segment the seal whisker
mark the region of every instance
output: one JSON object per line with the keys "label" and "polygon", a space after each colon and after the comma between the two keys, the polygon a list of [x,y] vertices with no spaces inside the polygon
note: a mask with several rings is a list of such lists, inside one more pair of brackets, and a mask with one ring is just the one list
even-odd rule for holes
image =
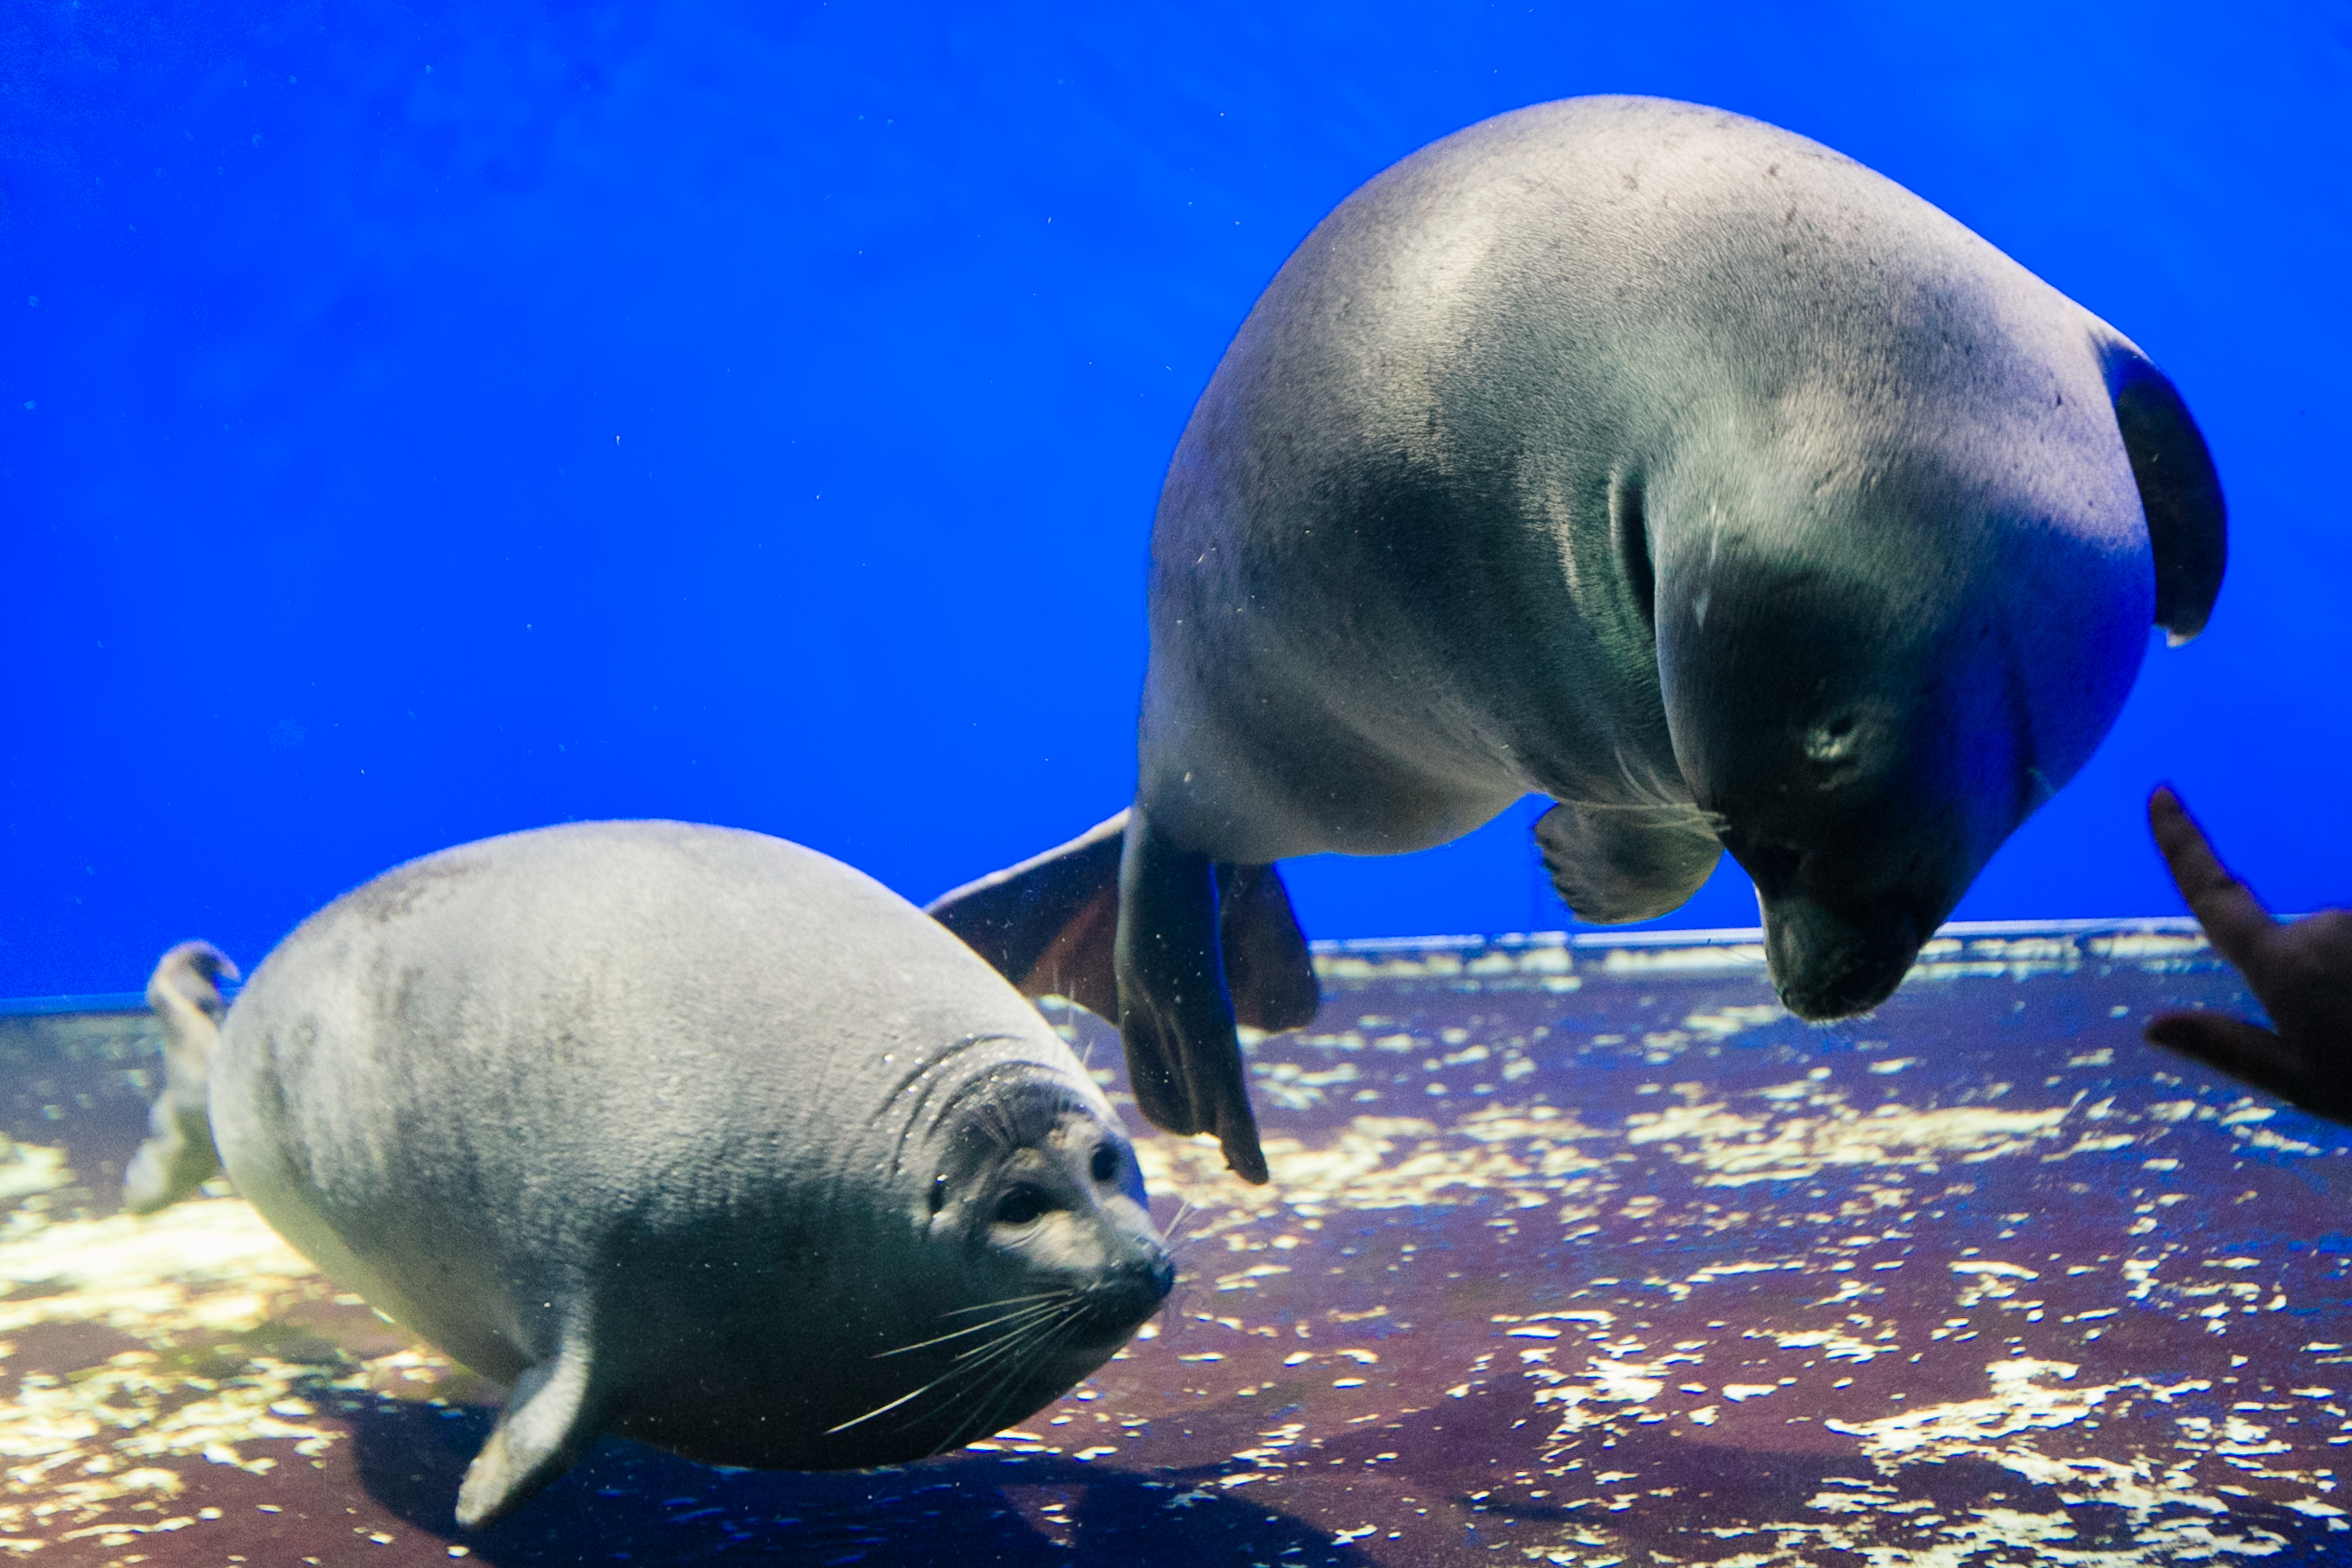
{"label": "seal whisker", "polygon": [[958,1356],[956,1363],[940,1375],[890,1402],[826,1430],[825,1436],[836,1435],[898,1408],[946,1384],[971,1373],[1014,1348],[1024,1339],[1052,1325],[1051,1318],[1028,1321],[980,1347],[975,1347]]}
{"label": "seal whisker", "polygon": [[1001,1428],[1000,1416],[1008,1396],[1020,1394],[1026,1373],[1050,1352],[1057,1340],[1075,1325],[1080,1314],[1079,1303],[1073,1302],[1061,1319],[1049,1326],[1044,1332],[1029,1335],[1035,1342],[1013,1360],[988,1392],[975,1405],[975,1417],[957,1428],[952,1446],[959,1446]]}
{"label": "seal whisker", "polygon": [[[996,1328],[1002,1323],[1014,1323],[1003,1333],[1020,1333],[1061,1309],[1061,1302],[1041,1302],[1034,1307],[1025,1307],[1020,1311],[1009,1311],[1002,1317],[956,1333],[945,1333],[930,1342],[937,1345],[942,1340],[962,1339],[962,1333],[979,1333],[979,1328]],[[998,1340],[985,1340],[978,1344],[970,1344],[954,1353],[957,1361],[979,1354]]]}
{"label": "seal whisker", "polygon": [[1698,806],[1695,804],[1670,800],[1623,802],[1591,801],[1554,796],[1556,802],[1580,811],[1636,813],[1664,821],[1690,823],[1704,826],[1713,832],[1719,832],[1728,826],[1728,818],[1721,813]]}
{"label": "seal whisker", "polygon": [[1052,1302],[1018,1315],[1023,1320],[992,1338],[956,1352],[952,1358],[953,1363],[931,1386],[949,1378],[970,1373],[1018,1348],[1021,1341],[1051,1326],[1059,1315],[1074,1310],[1074,1302]]}
{"label": "seal whisker", "polygon": [[1056,1313],[1065,1316],[1076,1309],[1074,1303],[1033,1315],[1028,1321],[980,1346],[969,1347],[957,1352],[954,1359],[959,1362],[969,1362],[975,1367],[993,1358],[998,1347],[1009,1347],[1023,1337],[1049,1327]]}
{"label": "seal whisker", "polygon": [[[850,1429],[906,1405],[944,1384],[975,1371],[988,1357],[980,1362],[955,1364],[939,1376],[890,1402],[827,1429],[824,1435],[832,1436]],[[1024,1329],[1003,1337],[1015,1340],[1028,1331]]]}
{"label": "seal whisker", "polygon": [[848,1430],[877,1416],[887,1413],[919,1397],[943,1378],[921,1386],[897,1399],[858,1416],[826,1429],[825,1436],[833,1436]]}
{"label": "seal whisker", "polygon": [[1046,1300],[1063,1298],[1072,1293],[1069,1288],[1065,1287],[1052,1290],[1009,1297],[972,1306],[949,1310],[940,1315],[949,1318],[990,1310],[1017,1303]]}
{"label": "seal whisker", "polygon": [[1189,1195],[1181,1199],[1177,1212],[1163,1229],[1164,1244],[1171,1249],[1178,1245],[1183,1224],[1187,1218],[1194,1214],[1196,1206]]}
{"label": "seal whisker", "polygon": [[885,1359],[950,1342],[1011,1323],[1035,1318],[1054,1310],[1053,1305],[1034,1306],[921,1341],[876,1353],[872,1359]]}

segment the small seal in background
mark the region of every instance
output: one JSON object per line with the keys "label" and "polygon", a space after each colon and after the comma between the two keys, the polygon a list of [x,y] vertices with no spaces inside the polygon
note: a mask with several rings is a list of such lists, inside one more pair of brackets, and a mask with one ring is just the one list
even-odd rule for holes
{"label": "small seal in background", "polygon": [[189,1194],[221,1166],[265,1218],[340,1284],[512,1393],[456,1503],[461,1525],[488,1524],[569,1466],[600,1431],[620,1433],[708,1463],[810,1469],[854,1468],[919,1458],[1003,1428],[1052,1401],[1108,1358],[1162,1301],[1173,1279],[1129,1138],[1097,1084],[1030,1005],[952,935],[869,878],[814,851],[757,834],[663,821],[551,826],[448,849],[390,871],[303,921],[224,1008],[216,978],[236,973],[215,949],[188,942],[164,955],[148,988],[167,1038],[167,1084],[125,1183],[127,1206],[145,1214]]}
{"label": "small seal in background", "polygon": [[1817,142],[1723,110],[1616,96],[1542,104],[1490,119],[1413,153],[1351,195],[1298,247],[1253,310],[1203,393],[1174,456],[1155,521],[1138,791],[1130,810],[1052,854],[949,894],[931,909],[1023,984],[1115,1008],[1143,1114],[1172,1132],[1215,1131],[1236,1172],[1265,1179],[1234,1021],[1294,1026],[1313,1016],[1314,977],[1270,863],[1300,854],[1402,854],[1462,837],[1532,792],[1553,799],[1536,833],[1559,894],[1579,918],[1607,924],[1658,917],[1686,900],[1727,849],[1756,882],[1777,993],[1802,1018],[1848,1016],[1882,1002],[2003,839],[2091,755],[2131,689],[2152,622],[2183,642],[2204,626],[2224,572],[2225,509],[2208,448],[2176,389],[2129,341],[1927,203]]}

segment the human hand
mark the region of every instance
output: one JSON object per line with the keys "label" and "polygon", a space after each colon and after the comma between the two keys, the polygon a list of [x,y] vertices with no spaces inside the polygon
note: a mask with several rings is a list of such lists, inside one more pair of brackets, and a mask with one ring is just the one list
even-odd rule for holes
{"label": "human hand", "polygon": [[2151,828],[2179,889],[2218,952],[2238,969],[2275,1025],[2275,1032],[2237,1017],[2203,1011],[2171,1011],[2151,1019],[2143,1034],[2151,1043],[2184,1054],[2330,1120],[2352,1124],[2352,911],[2334,908],[2290,923],[2276,921],[2248,887],[2222,867],[2206,837],[2168,785],[2157,788],[2148,803]]}

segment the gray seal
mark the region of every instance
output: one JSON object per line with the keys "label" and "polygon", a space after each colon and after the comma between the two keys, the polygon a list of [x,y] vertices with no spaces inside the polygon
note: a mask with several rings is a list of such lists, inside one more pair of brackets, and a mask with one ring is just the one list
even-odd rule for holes
{"label": "gray seal", "polygon": [[761,835],[660,821],[547,827],[446,850],[390,871],[311,916],[271,953],[225,1015],[215,976],[235,972],[210,946],[186,943],[162,960],[148,992],[168,1036],[168,1085],[125,1182],[128,1207],[147,1213],[195,1188],[219,1164],[267,1219],[336,1281],[513,1394],[462,1485],[456,1513],[470,1528],[499,1517],[609,1430],[711,1463],[825,1470],[914,1459],[998,1430],[1052,1401],[1110,1356],[1163,1299],[1173,1279],[1129,1139],[1102,1091],[1032,1005],[946,931],[875,881],[815,852]]}
{"label": "gray seal", "polygon": [[[1131,811],[1065,849],[1069,865],[1120,839],[1111,943],[1065,942],[1050,916],[1094,909],[1051,864],[963,889],[933,909],[1012,973],[1045,953],[1088,994],[1114,994],[1139,1105],[1162,1128],[1217,1132],[1237,1171],[1264,1177],[1233,1026],[1236,941],[1262,957],[1285,947],[1258,868],[1292,855],[1411,852],[1467,834],[1531,791],[1555,800],[1536,831],[1557,889],[1579,918],[1609,923],[1660,916],[1686,900],[1727,848],[1756,883],[1778,994],[1802,1018],[1847,1016],[1883,1001],[2000,842],[2090,756],[2132,687],[2152,622],[2183,641],[2203,626],[2222,578],[2226,522],[2214,465],[2176,389],[2128,341],[1934,206],[1804,138],[1723,111],[1657,100],[1594,97],[1509,112],[1434,143],[1372,179],[1315,228],[1255,305],[1197,405],[1168,473],[1154,531],[1139,784]],[[1299,958],[1281,975],[1255,962],[1249,985],[1296,997]],[[1256,910],[1238,934],[1223,900],[1246,883]]]}

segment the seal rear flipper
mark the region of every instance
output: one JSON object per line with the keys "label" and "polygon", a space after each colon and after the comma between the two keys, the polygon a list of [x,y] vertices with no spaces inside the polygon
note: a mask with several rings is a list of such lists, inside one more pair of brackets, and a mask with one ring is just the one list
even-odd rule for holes
{"label": "seal rear flipper", "polygon": [[610,1404],[609,1395],[596,1373],[586,1334],[568,1332],[557,1355],[529,1367],[517,1381],[495,1429],[466,1472],[457,1501],[456,1518],[461,1527],[474,1531],[494,1522],[568,1468],[598,1436]]}
{"label": "seal rear flipper", "polygon": [[219,1038],[218,1023],[226,1010],[217,985],[218,977],[237,978],[236,966],[209,943],[192,942],[174,946],[159,963],[149,982],[146,996],[164,1036],[165,1083],[150,1114],[151,1131],[124,1171],[124,1207],[133,1215],[147,1215],[192,1194],[221,1168],[209,1121],[209,1067]]}
{"label": "seal rear flipper", "polygon": [[1120,870],[1116,948],[1119,1026],[1138,1106],[1152,1124],[1179,1134],[1214,1131],[1230,1166],[1246,1181],[1264,1184],[1268,1174],[1254,1120],[1220,948],[1218,909],[1219,869],[1206,856],[1177,849],[1151,831],[1139,807],[1130,815]]}
{"label": "seal rear flipper", "polygon": [[925,908],[1027,995],[1061,994],[1106,1018],[1116,1017],[1118,1004],[1113,952],[1121,850],[1129,813],[1122,812],[1055,849],[951,890]]}
{"label": "seal rear flipper", "polygon": [[1561,900],[1578,919],[1599,924],[1615,924],[1656,918],[1682,906],[1704,885],[1723,852],[1718,839],[1703,826],[1677,819],[1678,808],[1578,806],[1557,803],[1538,820],[1534,831],[1548,872]]}
{"label": "seal rear flipper", "polygon": [[2217,472],[2205,442],[2178,390],[2137,349],[2117,338],[2106,346],[2106,374],[2114,410],[2146,516],[2156,576],[2154,624],[2164,628],[2174,647],[2192,639],[2203,629],[2217,597],[2227,563],[2226,509]]}
{"label": "seal rear flipper", "polygon": [[1309,950],[1276,867],[1221,865],[1217,868],[1220,942],[1234,1013],[1239,1022],[1271,1034],[1301,1027],[1312,1022],[1319,1007],[1319,991]]}

